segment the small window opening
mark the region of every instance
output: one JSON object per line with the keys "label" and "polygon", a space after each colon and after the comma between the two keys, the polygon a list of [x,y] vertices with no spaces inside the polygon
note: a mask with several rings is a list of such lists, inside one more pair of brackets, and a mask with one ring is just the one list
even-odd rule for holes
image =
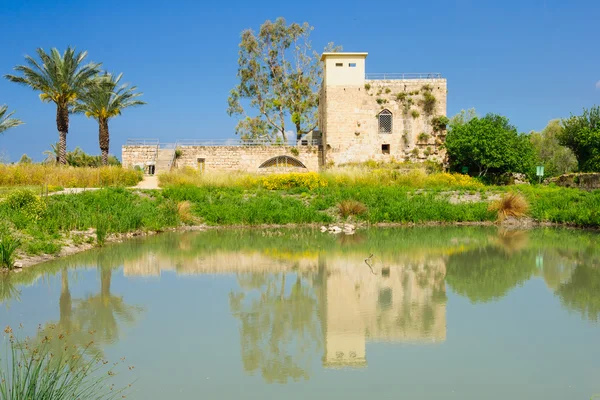
{"label": "small window opening", "polygon": [[338,67],[343,67],[343,63],[336,63],[335,66]]}
{"label": "small window opening", "polygon": [[382,154],[390,154],[390,145],[388,144],[382,144]]}
{"label": "small window opening", "polygon": [[356,63],[349,63],[349,67],[354,68],[356,67]]}
{"label": "small window opening", "polygon": [[197,158],[197,166],[200,173],[201,171],[201,173],[205,171],[205,158]]}
{"label": "small window opening", "polygon": [[378,129],[379,133],[389,134],[392,133],[392,114],[389,110],[384,110],[379,113],[378,118]]}

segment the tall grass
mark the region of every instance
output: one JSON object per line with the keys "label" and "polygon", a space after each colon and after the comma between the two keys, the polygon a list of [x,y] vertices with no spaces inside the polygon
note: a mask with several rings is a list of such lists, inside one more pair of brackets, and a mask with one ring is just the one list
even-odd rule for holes
{"label": "tall grass", "polygon": [[17,249],[22,245],[20,240],[7,233],[0,233],[0,268],[6,268],[10,270],[13,269],[15,262],[15,258]]}
{"label": "tall grass", "polygon": [[520,218],[526,216],[529,210],[529,205],[524,196],[518,193],[510,192],[503,195],[501,199],[490,204],[489,210],[497,212],[498,220],[502,221],[508,217]]}
{"label": "tall grass", "polygon": [[[0,367],[0,397],[4,400],[24,400],[29,399],[44,400],[88,399],[107,400],[124,397],[125,389],[118,389],[108,384],[108,380],[115,374],[112,367],[106,368],[105,363],[98,355],[90,354],[89,346],[83,347],[77,355],[69,356],[63,351],[54,352],[48,337],[39,342],[31,340],[20,341],[13,334],[11,328],[7,327],[5,331],[9,338],[10,349],[4,367]],[[63,334],[57,338],[65,348],[72,348],[71,344],[67,342],[68,335]]]}
{"label": "tall grass", "polygon": [[68,167],[55,165],[35,164],[22,164],[10,165],[0,164],[0,186],[39,185],[47,185],[65,187],[85,187],[126,186],[135,186],[143,177],[143,172],[132,169],[125,169],[118,166],[110,166],[97,168],[81,167]]}

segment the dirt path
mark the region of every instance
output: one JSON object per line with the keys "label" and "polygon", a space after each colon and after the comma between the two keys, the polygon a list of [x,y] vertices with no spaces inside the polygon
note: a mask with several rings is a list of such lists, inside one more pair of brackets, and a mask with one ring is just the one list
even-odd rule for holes
{"label": "dirt path", "polygon": [[158,177],[155,175],[151,176],[144,176],[143,180],[138,183],[134,188],[141,189],[160,189],[158,185]]}

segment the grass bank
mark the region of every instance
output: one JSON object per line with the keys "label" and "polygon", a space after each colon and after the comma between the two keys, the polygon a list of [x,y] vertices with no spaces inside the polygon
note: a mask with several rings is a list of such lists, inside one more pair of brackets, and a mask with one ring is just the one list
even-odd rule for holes
{"label": "grass bank", "polygon": [[428,175],[418,170],[395,176],[388,170],[372,176],[351,173],[307,174],[285,174],[262,176],[228,175],[226,179],[184,171],[160,176],[164,190],[136,190],[120,188],[108,188],[76,194],[66,194],[42,197],[28,190],[18,190],[8,193],[0,202],[0,247],[14,239],[20,242],[18,253],[19,257],[46,254],[58,254],[65,246],[102,245],[111,234],[156,231],[188,225],[230,226],[235,225],[247,226],[297,224],[320,224],[339,223],[347,220],[361,224],[478,223],[496,221],[497,213],[490,209],[490,200],[501,196],[508,191],[518,191],[529,203],[528,215],[536,221],[600,228],[600,191],[587,192],[576,189],[536,186],[502,187],[485,186],[470,177],[440,173]]}

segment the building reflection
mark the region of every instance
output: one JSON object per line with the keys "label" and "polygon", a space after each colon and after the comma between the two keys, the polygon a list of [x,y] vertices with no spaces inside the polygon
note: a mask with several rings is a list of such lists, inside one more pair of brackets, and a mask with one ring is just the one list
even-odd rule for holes
{"label": "building reflection", "polygon": [[[166,256],[150,251],[124,263],[124,275],[129,276],[158,276],[164,272],[171,271],[181,274],[235,274],[238,278],[239,291],[230,294],[231,312],[241,321],[241,334],[242,352],[253,359],[243,361],[249,372],[264,370],[260,360],[271,366],[275,357],[263,354],[271,351],[284,352],[280,343],[272,343],[276,340],[305,339],[313,327],[298,326],[319,323],[322,338],[311,337],[312,342],[323,344],[322,364],[327,367],[361,367],[367,364],[366,342],[436,343],[446,340],[446,297],[445,284],[446,266],[443,256],[397,257],[389,258],[357,253],[346,255],[322,253],[302,254],[295,257],[261,251],[218,251],[184,259]],[[247,347],[259,347],[270,338],[271,342],[261,352]],[[299,377],[305,376],[294,366],[285,367]],[[294,332],[281,333],[278,329],[285,329],[286,323]],[[294,285],[286,288],[285,275]],[[282,381],[281,377],[271,377],[267,380]],[[290,303],[296,292],[295,304]],[[301,359],[300,353],[293,356]]]}

